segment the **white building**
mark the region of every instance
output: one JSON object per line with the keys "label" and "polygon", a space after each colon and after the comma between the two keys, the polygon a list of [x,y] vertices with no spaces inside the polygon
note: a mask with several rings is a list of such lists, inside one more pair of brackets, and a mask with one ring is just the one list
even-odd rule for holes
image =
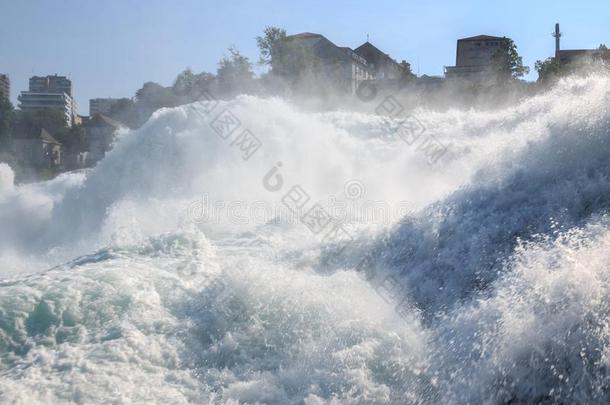
{"label": "white building", "polygon": [[66,125],[71,126],[73,122],[76,109],[72,97],[65,93],[45,93],[31,92],[22,92],[18,99],[20,103],[19,108],[24,111],[31,110],[44,109],[46,108],[60,110],[64,114]]}
{"label": "white building", "polygon": [[65,115],[66,125],[71,126],[77,113],[76,105],[72,95],[72,82],[64,76],[59,76],[56,74],[47,76],[34,76],[29,79],[29,91],[23,91],[18,98],[19,102],[19,108],[22,110],[53,109],[59,110]]}

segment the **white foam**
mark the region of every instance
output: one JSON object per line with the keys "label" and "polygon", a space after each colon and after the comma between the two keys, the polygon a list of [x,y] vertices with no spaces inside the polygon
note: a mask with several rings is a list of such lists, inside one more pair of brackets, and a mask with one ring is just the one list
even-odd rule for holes
{"label": "white foam", "polygon": [[[352,112],[307,113],[281,100],[244,97],[217,104],[215,112],[230,110],[262,143],[261,150],[244,162],[237,147],[214,132],[204,103],[159,111],[139,130],[123,134],[114,149],[89,173],[67,173],[49,182],[15,186],[10,168],[0,164],[0,275],[12,279],[0,283],[0,399],[7,402],[28,403],[44,402],[285,403],[436,403],[532,401],[602,402],[608,386],[608,282],[605,269],[610,233],[605,213],[610,202],[607,103],[610,85],[606,77],[564,79],[555,89],[509,108],[491,111],[412,112],[448,150],[436,165],[429,165],[423,152],[384,132],[400,121]],[[297,220],[268,221],[281,210],[283,195],[296,183],[309,193],[312,203],[358,205],[370,200],[394,206],[406,203],[410,216],[373,224],[356,210],[342,218],[362,243],[349,247],[347,260],[331,267],[325,260],[325,244]],[[196,213],[204,197],[215,203],[279,208],[259,217],[242,212],[201,220]],[[370,245],[381,276],[391,274],[400,284],[392,288],[353,270],[368,251]],[[263,186],[263,176],[281,160],[282,188],[274,192]],[[343,195],[347,181],[352,181],[354,200]],[[43,271],[65,261],[70,264]]]}

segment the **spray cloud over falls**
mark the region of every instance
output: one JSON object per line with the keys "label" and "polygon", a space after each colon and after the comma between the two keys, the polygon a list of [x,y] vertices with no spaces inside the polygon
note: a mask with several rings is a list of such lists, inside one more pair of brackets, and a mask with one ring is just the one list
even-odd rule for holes
{"label": "spray cloud over falls", "polygon": [[[610,286],[608,276],[610,181],[609,79],[593,76],[566,79],[548,93],[524,100],[517,106],[489,111],[413,111],[420,121],[449,149],[436,165],[430,165],[424,154],[386,131],[396,123],[384,117],[350,112],[306,113],[282,100],[242,96],[215,106],[214,111],[228,111],[261,142],[260,149],[247,159],[232,137],[225,139],[216,132],[209,102],[158,111],[141,129],[123,134],[111,153],[88,173],[68,173],[48,182],[15,186],[10,168],[0,165],[0,287],[0,399],[10,402],[61,402],[374,403],[453,403],[606,402],[609,394],[608,357]],[[334,249],[297,220],[273,217],[286,212],[284,196],[296,184],[309,195],[308,207],[318,202],[331,212],[332,204],[356,240],[332,266],[325,259]],[[372,202],[387,204],[395,214],[388,223],[370,222],[356,206]],[[396,283],[389,300],[380,282],[389,276]],[[210,207],[220,207],[223,216],[208,217]],[[254,217],[252,206],[274,213]],[[362,257],[373,257],[371,268],[361,267]],[[273,169],[274,188],[264,178]]]}

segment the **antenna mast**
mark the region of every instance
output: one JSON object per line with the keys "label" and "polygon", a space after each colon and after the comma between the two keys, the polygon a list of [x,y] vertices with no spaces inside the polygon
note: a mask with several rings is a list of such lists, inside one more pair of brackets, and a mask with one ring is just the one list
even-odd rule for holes
{"label": "antenna mast", "polygon": [[560,31],[559,23],[555,23],[555,32],[551,35],[556,38],[555,39],[555,57],[558,58],[560,49],[560,39],[562,35]]}

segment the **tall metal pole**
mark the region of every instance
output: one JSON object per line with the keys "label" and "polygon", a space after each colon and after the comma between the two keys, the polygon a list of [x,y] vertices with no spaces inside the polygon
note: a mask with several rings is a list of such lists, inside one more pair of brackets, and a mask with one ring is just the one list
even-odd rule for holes
{"label": "tall metal pole", "polygon": [[555,26],[555,31],[553,35],[555,38],[555,57],[558,58],[560,49],[560,38],[562,35],[560,31],[559,23],[556,23]]}

